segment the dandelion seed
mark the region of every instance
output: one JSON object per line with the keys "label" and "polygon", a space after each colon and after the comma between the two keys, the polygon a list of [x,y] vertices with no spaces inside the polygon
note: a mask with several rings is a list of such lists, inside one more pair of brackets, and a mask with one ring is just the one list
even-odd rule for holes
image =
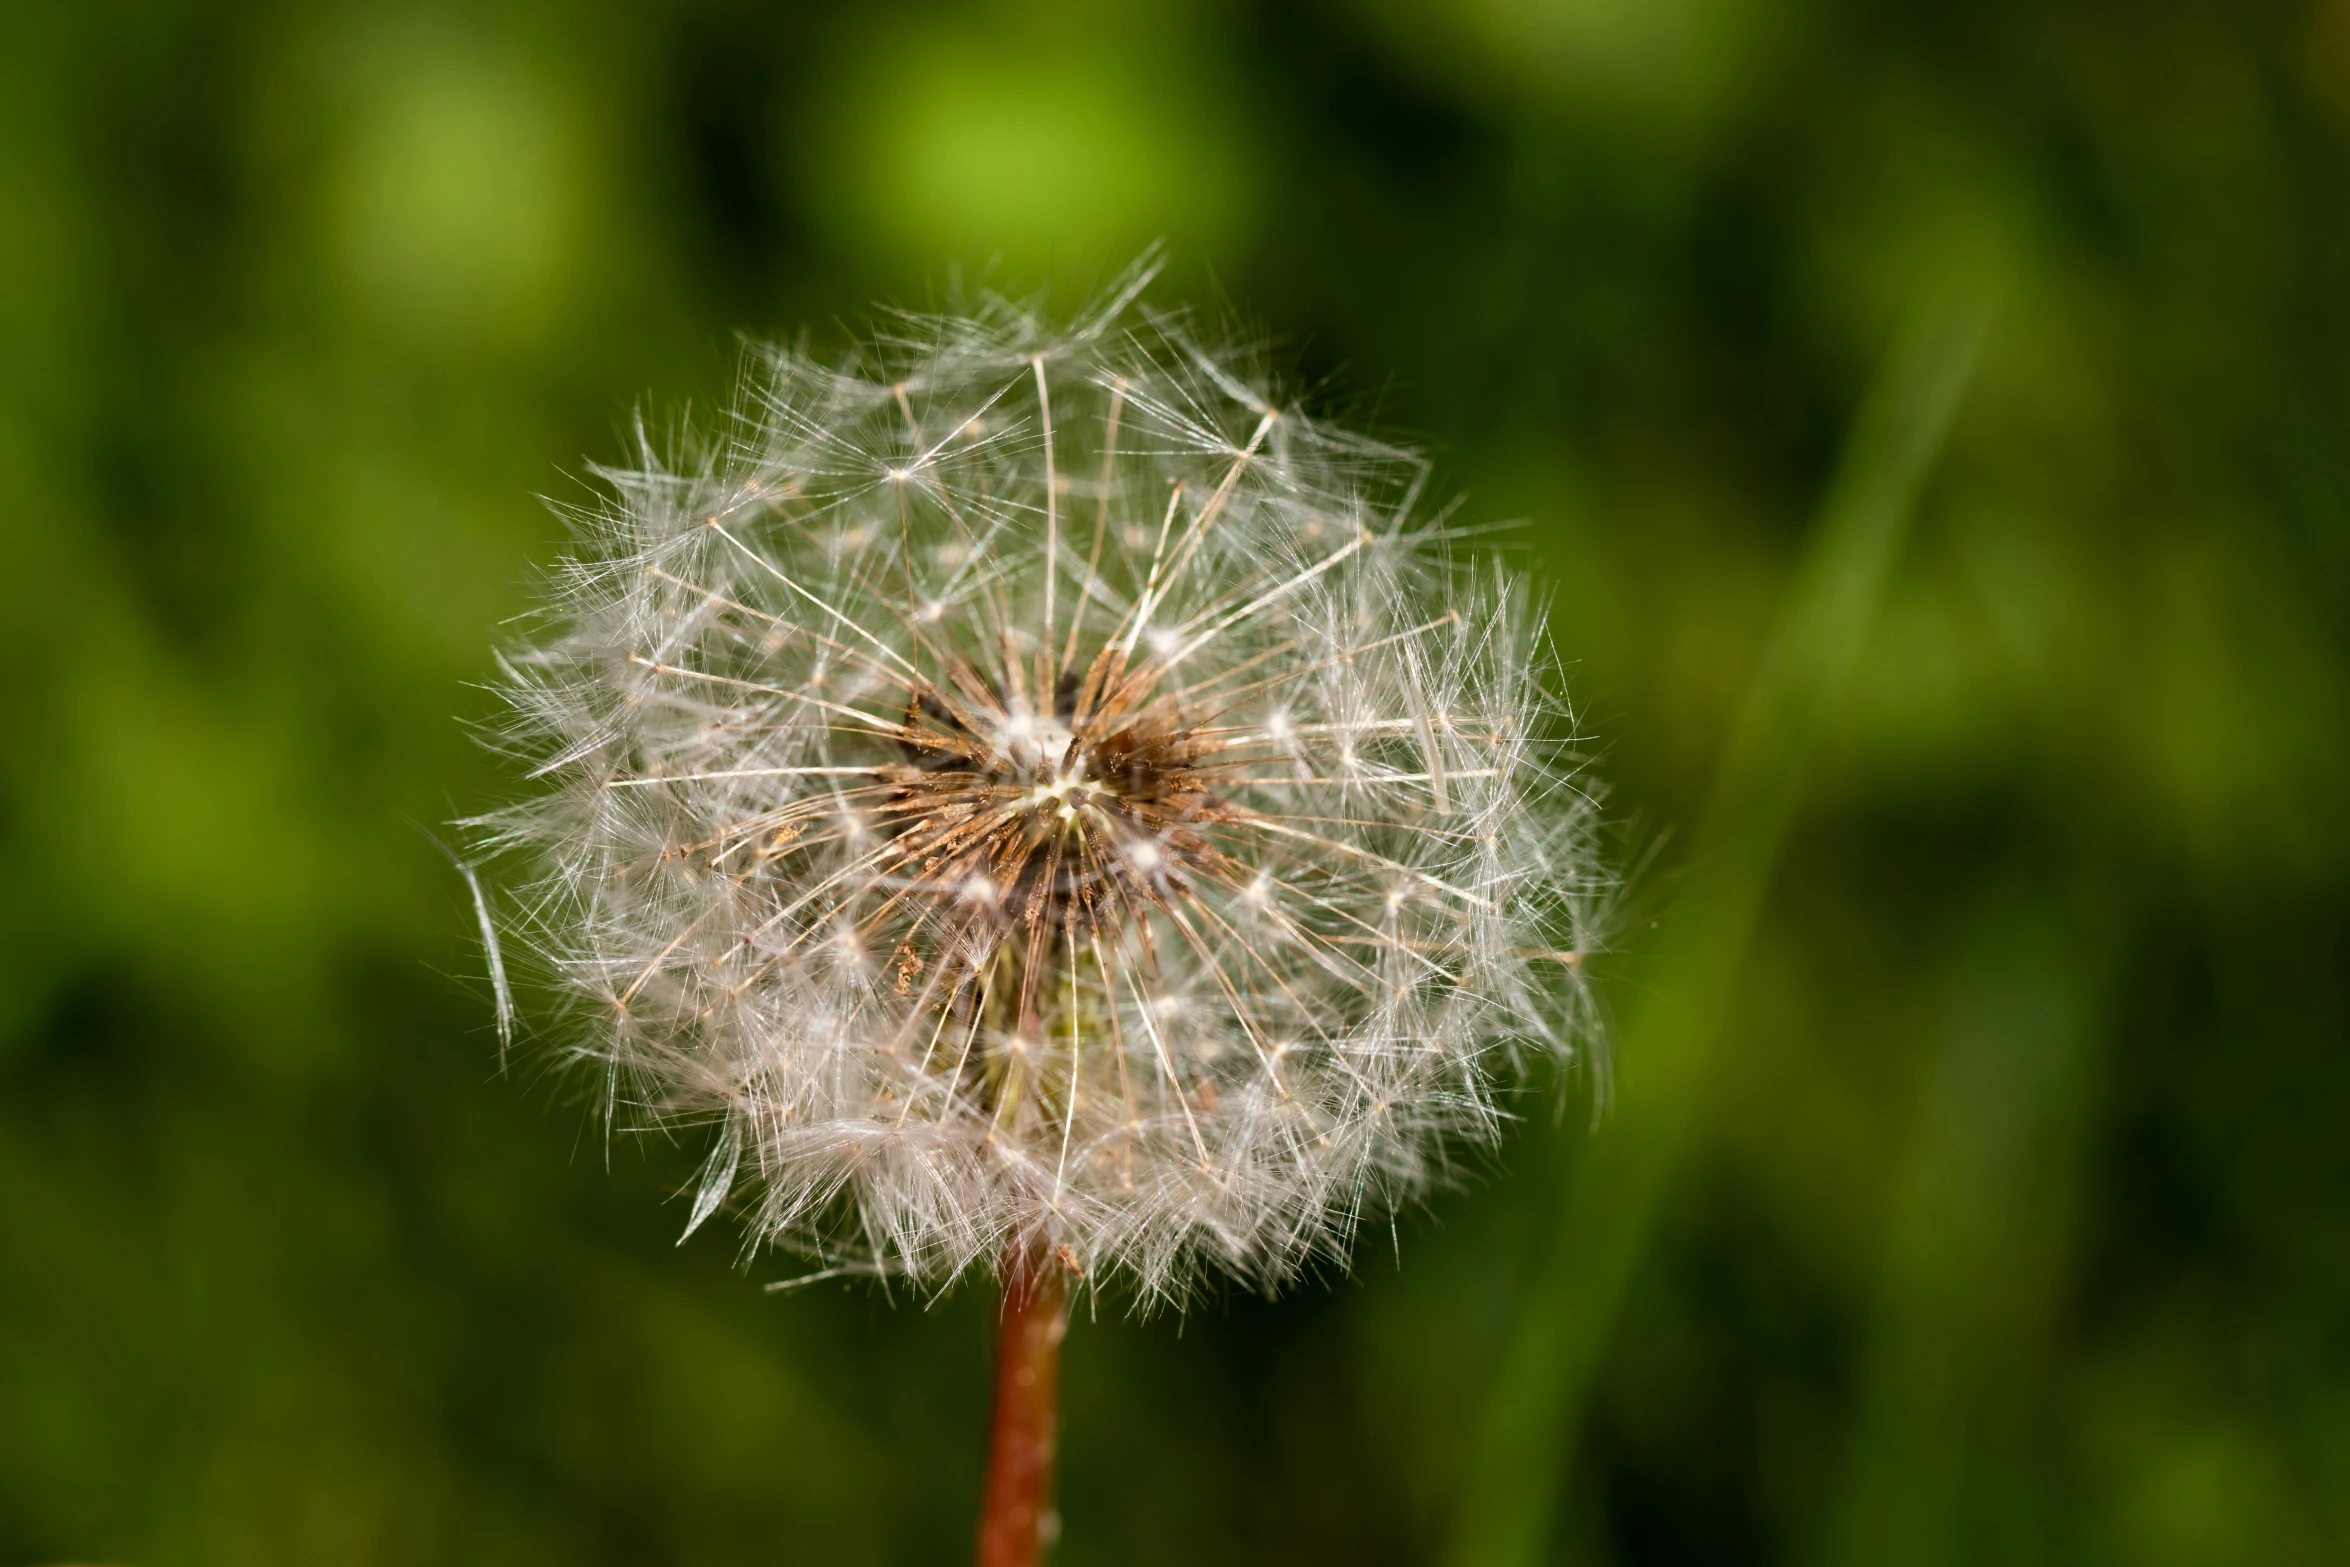
{"label": "dandelion seed", "polygon": [[1141,1301],[1181,1300],[1214,1270],[1273,1289],[1319,1259],[1343,1262],[1358,1224],[1438,1182],[1458,1147],[1497,1136],[1496,1096],[1531,1052],[1568,1056],[1591,1040],[1583,964],[1606,881],[1593,862],[1594,815],[1530,589],[1506,569],[1452,558],[1443,525],[1410,515],[1420,460],[1303,417],[1240,367],[1219,362],[1124,289],[1115,307],[1061,328],[1003,300],[962,318],[918,318],[839,369],[773,351],[724,444],[680,467],[644,452],[555,574],[549,636],[510,655],[511,740],[547,789],[477,824],[486,846],[525,856],[536,879],[510,888],[511,932],[578,1001],[575,1052],[604,1074],[617,1116],[716,1126],[692,1223],[732,1203],[751,1240],[926,1287],[1033,1256],[1095,1284],[1121,1278]]}

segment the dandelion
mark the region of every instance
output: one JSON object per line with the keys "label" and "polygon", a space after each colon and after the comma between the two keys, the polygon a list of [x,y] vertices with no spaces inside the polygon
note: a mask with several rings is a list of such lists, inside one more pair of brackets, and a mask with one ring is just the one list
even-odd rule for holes
{"label": "dandelion", "polygon": [[1120,1281],[1142,1301],[1180,1300],[1217,1271],[1272,1290],[1318,1260],[1342,1263],[1359,1223],[1439,1181],[1459,1148],[1496,1138],[1499,1092],[1533,1052],[1569,1058],[1592,1036],[1581,962],[1605,885],[1592,855],[1594,817],[1530,589],[1504,567],[1465,561],[1448,517],[1420,517],[1421,460],[1309,419],[1138,301],[1145,271],[1071,326],[995,298],[965,317],[913,318],[839,367],[769,351],[725,443],[689,462],[607,472],[611,501],[580,520],[586,545],[557,569],[546,637],[507,658],[508,742],[532,760],[544,792],[479,824],[537,869],[516,896],[518,930],[573,1006],[573,1049],[600,1072],[613,1113],[710,1128],[687,1232],[731,1202],[759,1244],[935,1289],[976,1267],[1001,1274],[1007,1306],[988,1520],[1002,1561],[1032,1560],[1049,1475],[1051,1366],[1068,1284]]}

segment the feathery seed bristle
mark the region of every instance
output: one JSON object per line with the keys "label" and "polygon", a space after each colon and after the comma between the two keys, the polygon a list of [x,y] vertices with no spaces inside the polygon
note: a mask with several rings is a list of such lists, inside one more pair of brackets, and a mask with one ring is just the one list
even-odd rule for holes
{"label": "feathery seed bristle", "polygon": [[1146,1299],[1183,1297],[1208,1263],[1270,1288],[1317,1255],[1340,1255],[1363,1214],[1426,1189],[1455,1141],[1496,1135],[1495,1091],[1524,1047],[1568,1055],[1592,1035],[1582,963],[1607,889],[1535,605],[1508,569],[1456,563],[1452,527],[1414,519],[1420,459],[1308,420],[1135,304],[1141,273],[1105,308],[1065,329],[1001,299],[966,317],[921,318],[839,370],[773,351],[728,447],[678,472],[645,453],[556,575],[551,636],[509,657],[510,735],[548,790],[475,825],[538,868],[513,896],[517,929],[582,1011],[576,1051],[602,1067],[617,1109],[718,1128],[688,1230],[741,1192],[752,1236],[935,1285],[1016,1245],[1051,1248],[1093,1277],[1123,1272]]}

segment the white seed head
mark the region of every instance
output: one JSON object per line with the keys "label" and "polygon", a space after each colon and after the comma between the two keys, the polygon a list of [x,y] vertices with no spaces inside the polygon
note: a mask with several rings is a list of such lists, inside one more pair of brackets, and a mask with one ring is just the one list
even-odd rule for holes
{"label": "white seed head", "polygon": [[1041,1243],[1097,1279],[1123,1275],[1144,1301],[1181,1297],[1215,1266],[1271,1289],[1317,1257],[1342,1260],[1358,1221],[1441,1179],[1453,1148],[1497,1135],[1496,1095],[1530,1049],[1570,1056],[1592,1035],[1582,964],[1605,881],[1593,867],[1594,805],[1572,771],[1572,732],[1527,586],[1504,567],[1456,560],[1450,529],[1411,514],[1425,467],[1416,457],[1308,420],[1133,301],[1141,283],[1065,328],[1000,299],[963,318],[918,318],[841,369],[770,351],[726,445],[695,460],[604,473],[613,493],[555,576],[546,637],[508,656],[509,734],[545,791],[476,825],[528,860],[513,923],[574,1007],[576,1052],[599,1066],[615,1113],[715,1128],[689,1229],[731,1198],[745,1209],[751,1238],[933,1285]]}

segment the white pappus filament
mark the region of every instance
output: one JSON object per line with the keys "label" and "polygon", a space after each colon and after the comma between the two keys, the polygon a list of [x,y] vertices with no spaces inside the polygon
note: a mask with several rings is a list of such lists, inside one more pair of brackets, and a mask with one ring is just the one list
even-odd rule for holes
{"label": "white pappus filament", "polygon": [[1415,516],[1420,459],[1305,418],[1134,301],[1143,277],[1071,326],[997,299],[967,316],[914,319],[840,368],[768,352],[726,442],[693,460],[604,473],[612,499],[581,519],[582,547],[557,568],[543,636],[507,656],[508,745],[530,759],[543,791],[474,825],[532,869],[509,885],[510,926],[573,1005],[573,1050],[598,1065],[619,1114],[715,1128],[691,1224],[733,1200],[752,1238],[932,1285],[1040,1243],[1095,1280],[1122,1275],[1143,1300],[1181,1298],[1212,1268],[1270,1289],[1318,1257],[1342,1259],[1358,1222],[1441,1179],[1453,1148],[1497,1135],[1496,1095],[1530,1050],[1571,1056],[1593,1037],[1582,962],[1606,888],[1537,603],[1509,569],[1456,555],[1457,529]]}

